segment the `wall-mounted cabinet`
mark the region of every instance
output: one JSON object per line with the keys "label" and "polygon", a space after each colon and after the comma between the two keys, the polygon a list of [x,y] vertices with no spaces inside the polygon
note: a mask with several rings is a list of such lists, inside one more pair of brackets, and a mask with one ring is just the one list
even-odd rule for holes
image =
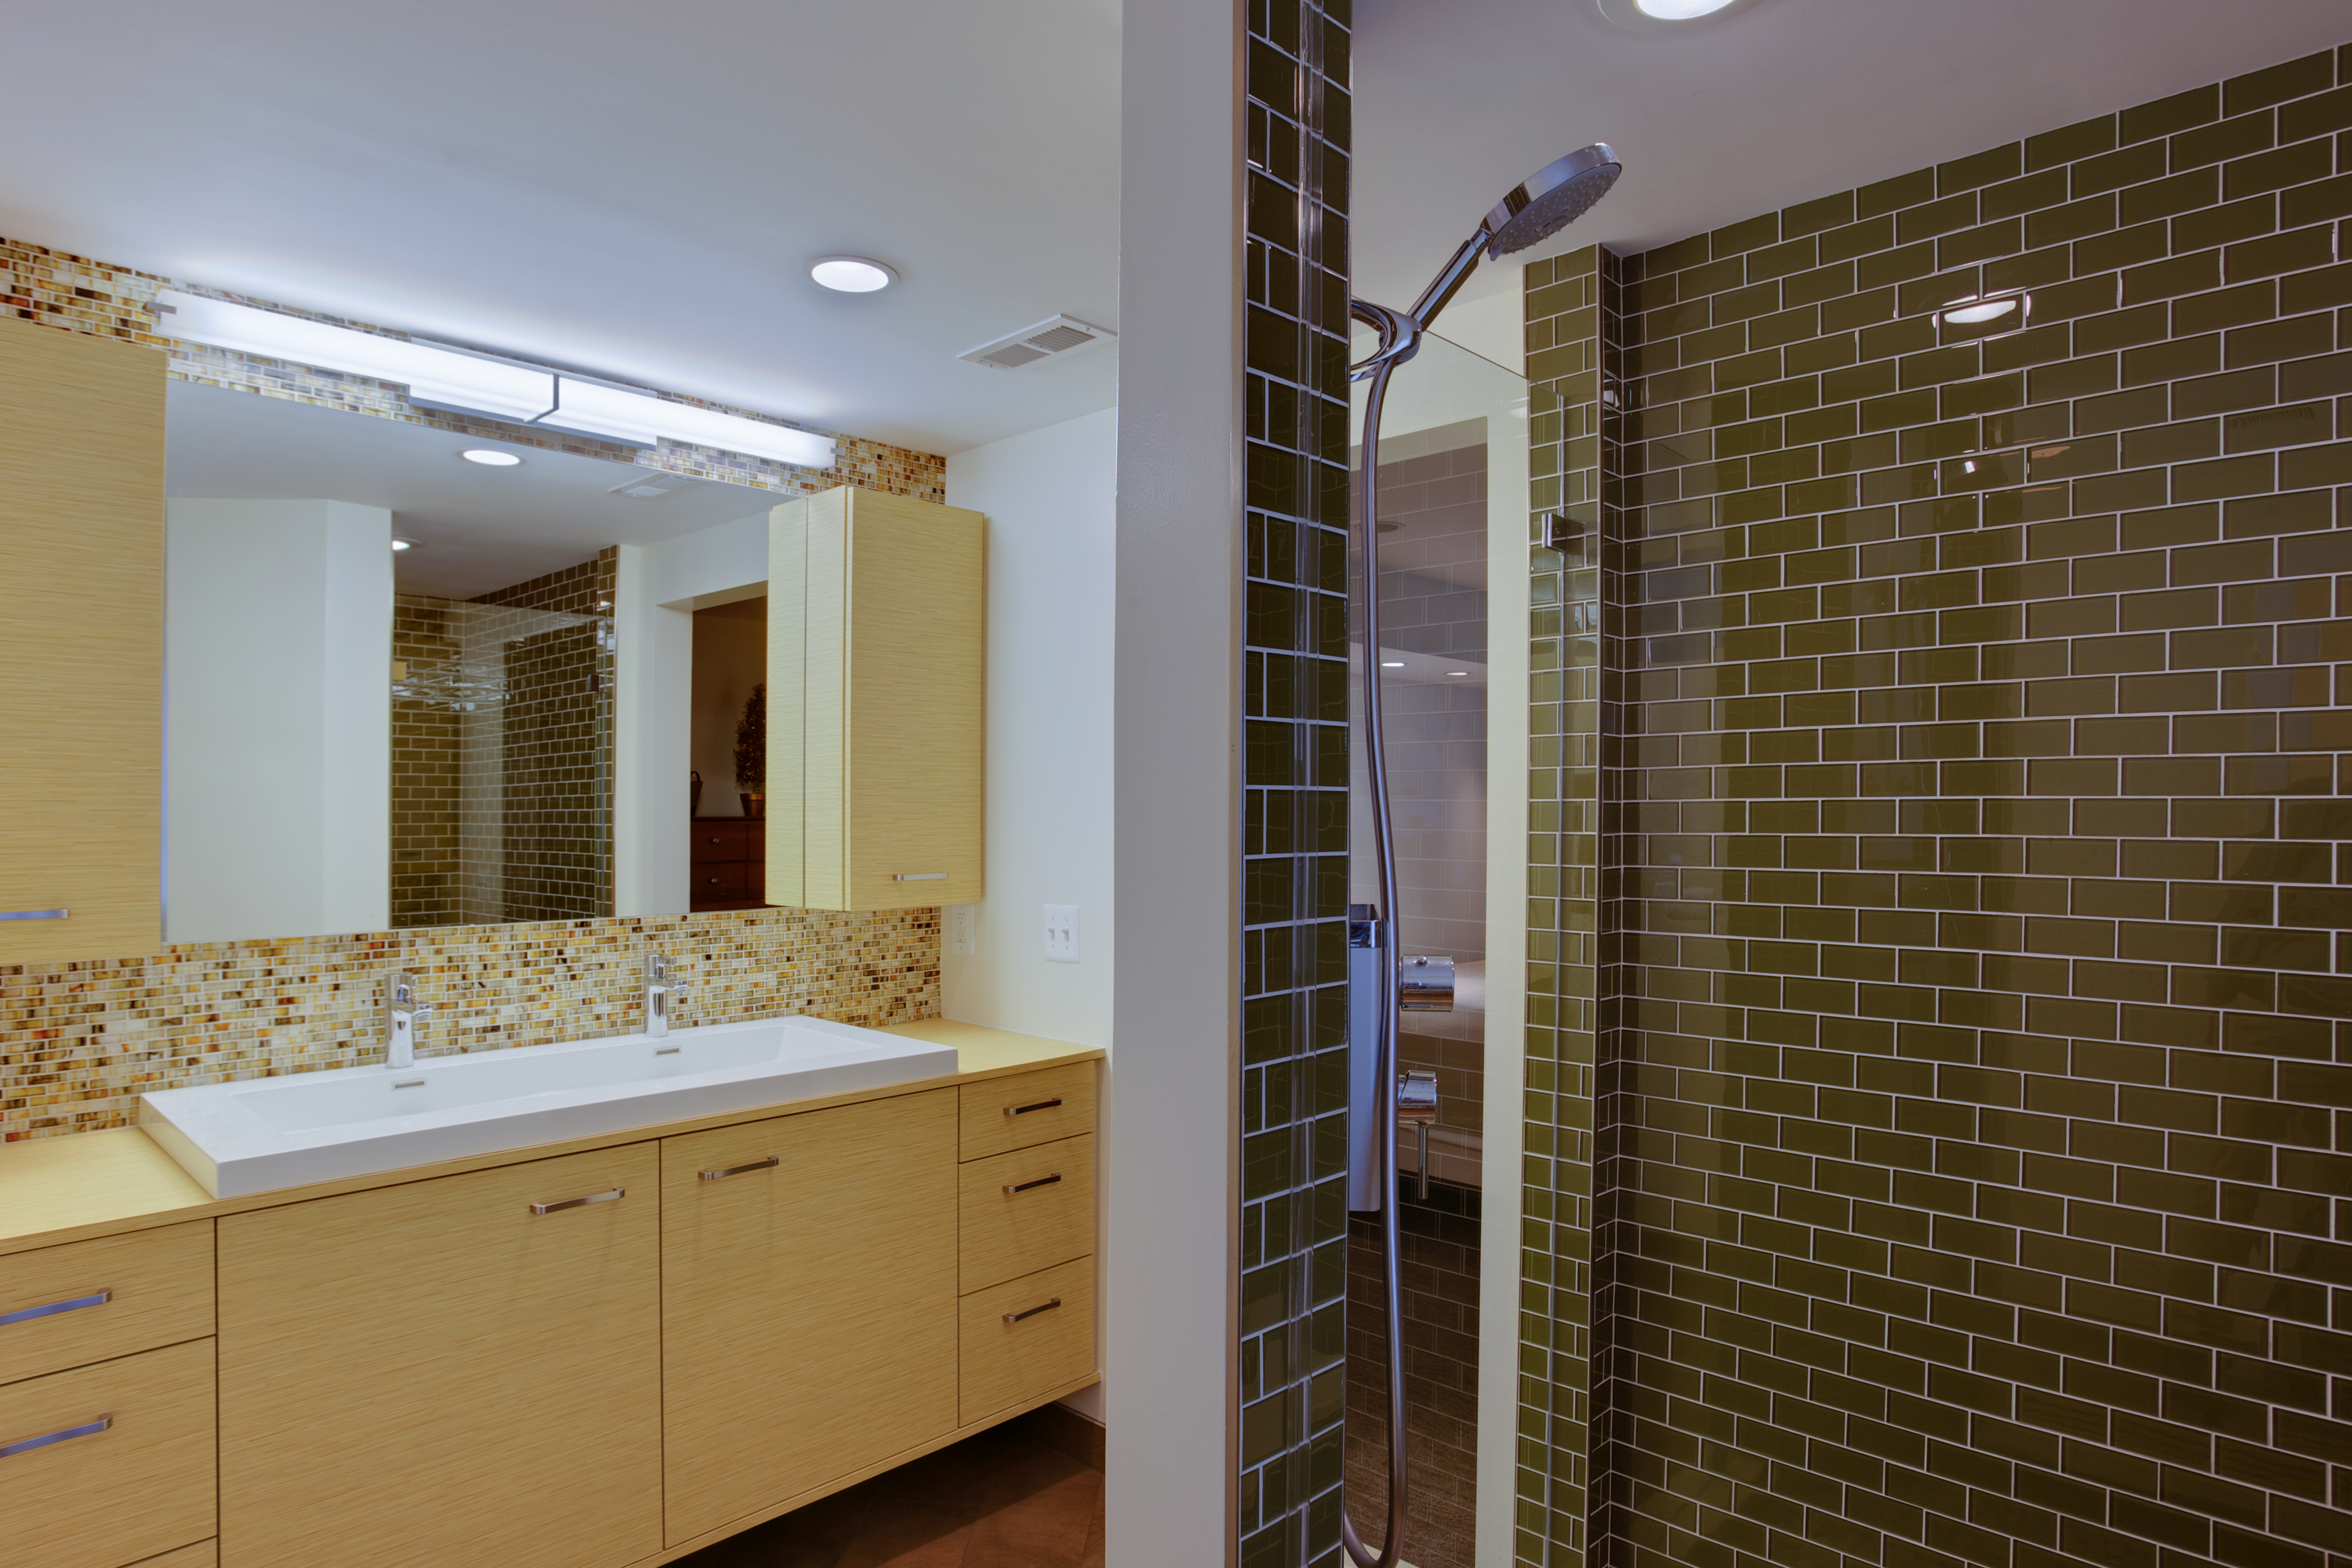
{"label": "wall-mounted cabinet", "polygon": [[0,318],[0,488],[7,497],[6,524],[0,528],[0,708],[9,730],[0,772],[0,964],[150,952],[161,943],[159,869],[163,679],[165,354],[150,347]]}
{"label": "wall-mounted cabinet", "polygon": [[972,902],[982,899],[984,710],[985,518],[978,512],[844,487],[775,508],[771,519],[769,636],[767,900],[788,907],[870,910]]}

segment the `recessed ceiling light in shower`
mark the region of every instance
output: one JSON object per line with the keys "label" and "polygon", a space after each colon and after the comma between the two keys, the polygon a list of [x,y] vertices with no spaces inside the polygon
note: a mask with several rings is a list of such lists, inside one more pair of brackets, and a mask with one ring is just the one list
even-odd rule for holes
{"label": "recessed ceiling light in shower", "polygon": [[850,256],[832,256],[820,258],[812,265],[809,275],[819,285],[832,290],[854,293],[869,293],[886,289],[898,280],[895,270],[883,263],[870,258]]}
{"label": "recessed ceiling light in shower", "polygon": [[486,467],[501,468],[519,466],[524,459],[513,453],[495,449],[477,448],[462,450],[459,455],[464,460]]}
{"label": "recessed ceiling light in shower", "polygon": [[391,540],[391,548],[394,552],[404,552],[417,547],[417,542],[408,538],[395,537]]}
{"label": "recessed ceiling light in shower", "polygon": [[1726,18],[1758,4],[1759,0],[1597,0],[1598,8],[1605,18],[1624,29],[1648,33],[1686,30],[1692,26]]}

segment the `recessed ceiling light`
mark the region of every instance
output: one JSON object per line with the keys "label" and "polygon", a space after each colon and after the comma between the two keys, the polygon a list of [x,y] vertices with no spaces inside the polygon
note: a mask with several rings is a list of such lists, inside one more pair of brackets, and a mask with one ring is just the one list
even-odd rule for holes
{"label": "recessed ceiling light", "polygon": [[406,552],[417,547],[417,542],[408,538],[394,537],[391,542],[391,549],[395,552]]}
{"label": "recessed ceiling light", "polygon": [[1381,661],[1381,667],[1386,668],[1404,668],[1404,661]]}
{"label": "recessed ceiling light", "polygon": [[1469,672],[1465,670],[1450,670],[1445,673],[1450,677],[1466,677]]}
{"label": "recessed ceiling light", "polygon": [[1762,0],[1594,0],[1602,16],[1619,27],[1636,33],[1680,32],[1700,25],[1710,25],[1746,11],[1759,4]]}
{"label": "recessed ceiling light", "polygon": [[1967,304],[1944,311],[1943,320],[1955,324],[1975,324],[1995,320],[2015,310],[2020,303],[2016,298],[2008,298]]}
{"label": "recessed ceiling light", "polygon": [[833,256],[820,258],[811,266],[810,277],[820,285],[833,290],[856,293],[872,292],[886,289],[897,280],[896,271],[885,264],[870,258],[848,256]]}
{"label": "recessed ceiling light", "polygon": [[466,460],[484,466],[500,468],[518,466],[524,460],[519,456],[509,452],[496,449],[478,448],[463,450],[459,455]]}

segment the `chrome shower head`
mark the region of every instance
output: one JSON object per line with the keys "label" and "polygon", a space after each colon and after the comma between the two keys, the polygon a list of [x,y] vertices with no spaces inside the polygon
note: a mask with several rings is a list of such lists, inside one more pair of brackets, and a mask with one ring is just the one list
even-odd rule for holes
{"label": "chrome shower head", "polygon": [[1585,213],[1612,186],[1622,169],[1618,157],[1607,143],[1594,143],[1557,160],[1507,194],[1487,216],[1488,256],[1495,258],[1527,248],[1552,236]]}

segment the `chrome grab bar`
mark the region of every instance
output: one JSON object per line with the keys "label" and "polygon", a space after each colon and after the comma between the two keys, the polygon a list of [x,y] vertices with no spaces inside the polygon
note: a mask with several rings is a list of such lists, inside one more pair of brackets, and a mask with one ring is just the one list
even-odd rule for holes
{"label": "chrome grab bar", "polygon": [[625,1196],[625,1189],[617,1187],[609,1191],[551,1203],[531,1203],[528,1206],[531,1215],[540,1215],[620,1200]]}
{"label": "chrome grab bar", "polygon": [[90,1294],[0,1314],[0,1327],[37,1320],[74,1310],[105,1305],[112,1300],[112,1292],[110,1288]]}

